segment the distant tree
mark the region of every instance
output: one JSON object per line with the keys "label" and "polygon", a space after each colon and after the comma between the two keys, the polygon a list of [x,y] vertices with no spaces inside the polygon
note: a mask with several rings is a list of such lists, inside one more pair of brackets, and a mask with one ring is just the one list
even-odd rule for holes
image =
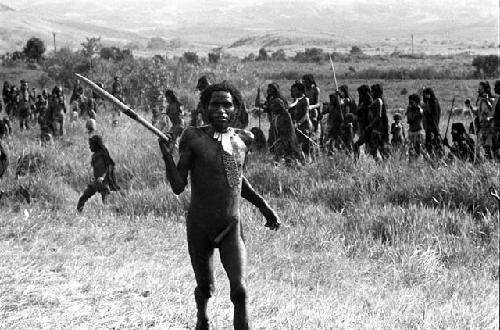
{"label": "distant tree", "polygon": [[193,64],[199,65],[199,58],[196,52],[184,52],[183,57],[186,63]]}
{"label": "distant tree", "polygon": [[499,64],[499,55],[478,55],[473,58],[472,64],[475,68],[478,75],[484,78],[496,77],[498,72]]}
{"label": "distant tree", "polygon": [[308,62],[320,63],[325,59],[325,55],[323,49],[321,48],[306,48],[304,52]]}
{"label": "distant tree", "polygon": [[350,51],[351,56],[352,55],[362,55],[363,53],[362,49],[359,46],[353,45]]}
{"label": "distant tree", "polygon": [[154,49],[166,49],[168,46],[168,44],[166,40],[160,37],[154,37],[150,39],[147,45],[147,48]]}
{"label": "distant tree", "polygon": [[165,63],[165,59],[161,55],[157,54],[152,57],[153,62],[158,63]]}
{"label": "distant tree", "polygon": [[82,54],[86,57],[91,57],[99,52],[101,48],[101,44],[100,43],[101,37],[96,37],[88,38],[88,36],[86,42],[81,43],[82,49]]}
{"label": "distant tree", "polygon": [[112,60],[116,62],[119,62],[124,60],[133,58],[133,56],[130,50],[128,49],[121,49],[117,47],[104,47],[100,50],[99,54],[102,59],[108,60]]}
{"label": "distant tree", "polygon": [[214,64],[220,63],[219,62],[221,58],[221,52],[222,48],[215,48],[210,52],[208,54],[208,62]]}
{"label": "distant tree", "polygon": [[279,49],[277,50],[271,54],[271,59],[274,61],[286,61],[286,54],[284,50],[283,49]]}
{"label": "distant tree", "polygon": [[259,49],[259,53],[256,59],[254,60],[259,61],[267,61],[269,58],[267,51],[264,47],[263,47]]}
{"label": "distant tree", "polygon": [[35,37],[31,37],[27,42],[26,45],[23,50],[23,52],[26,57],[26,58],[31,59],[38,61],[42,59],[43,54],[46,50],[44,42],[40,39]]}
{"label": "distant tree", "polygon": [[252,62],[256,60],[256,55],[253,53],[251,53],[246,56],[246,57],[241,60],[244,62]]}

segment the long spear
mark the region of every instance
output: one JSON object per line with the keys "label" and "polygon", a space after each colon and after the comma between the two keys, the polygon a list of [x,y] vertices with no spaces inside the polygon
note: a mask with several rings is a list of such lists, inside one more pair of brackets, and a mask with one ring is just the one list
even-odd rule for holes
{"label": "long spear", "polygon": [[331,55],[329,55],[330,64],[333,72],[334,83],[335,85],[335,90],[338,91],[338,84],[337,82],[335,70],[332,58],[331,59]]}
{"label": "long spear", "polygon": [[168,143],[171,140],[166,135],[130,108],[115,97],[89,79],[75,72],[75,74],[78,78],[85,83],[94,91],[101,95],[103,99],[105,99],[113,104],[118,107],[119,110],[129,117],[138,122],[152,132],[161,139]]}

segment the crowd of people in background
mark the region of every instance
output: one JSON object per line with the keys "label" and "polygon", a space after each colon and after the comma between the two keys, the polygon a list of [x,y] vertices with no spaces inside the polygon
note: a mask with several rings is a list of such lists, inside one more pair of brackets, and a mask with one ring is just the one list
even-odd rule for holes
{"label": "crowd of people in background", "polygon": [[[328,97],[329,102],[321,102],[321,91],[313,76],[307,73],[291,85],[288,98],[284,95],[277,83],[268,83],[265,100],[260,100],[260,91],[255,102],[257,116],[266,115],[269,123],[269,129],[266,140],[256,143],[253,149],[268,150],[276,161],[284,160],[286,164],[312,162],[322,150],[331,155],[340,151],[359,157],[361,147],[375,159],[386,159],[392,155],[408,155],[410,161],[421,157],[430,160],[438,160],[446,157],[472,161],[479,159],[499,159],[500,137],[500,115],[498,97],[500,93],[500,81],[496,81],[494,87],[495,98],[487,81],[479,82],[477,99],[474,106],[468,98],[464,104],[475,116],[468,130],[462,121],[451,123],[451,143],[447,138],[448,126],[443,136],[440,130],[440,122],[443,115],[436,93],[430,86],[417,93],[409,95],[406,113],[395,113],[389,123],[388,107],[381,84],[362,85],[357,88],[358,97],[357,102],[351,94],[347,85],[342,85]],[[106,111],[106,105],[93,90],[86,91],[77,80],[68,102],[61,86],[55,85],[50,93],[45,89],[29,88],[27,81],[21,79],[19,87],[5,80],[3,87],[1,109],[5,113],[0,120],[0,139],[11,134],[13,121],[18,120],[20,131],[33,129],[38,123],[40,134],[40,140],[44,143],[64,135],[68,119],[71,125],[78,119],[84,119],[89,136],[95,133],[97,128],[96,115],[100,107]],[[190,120],[184,121],[184,108],[174,89],[166,89],[159,98],[160,102],[146,106],[152,115],[152,124],[178,141],[187,123],[191,126],[201,126],[208,123],[199,104],[191,113]],[[247,128],[249,121],[247,107],[243,103],[230,124],[236,128]],[[120,78],[115,76],[110,91],[119,101],[126,102]],[[208,76],[202,76],[195,87],[200,93],[212,84]],[[118,125],[120,111],[115,107],[111,107],[113,128]],[[251,129],[260,140],[266,139],[259,126]],[[404,117],[408,128],[405,132]],[[471,134],[476,134],[476,139],[471,138]]]}

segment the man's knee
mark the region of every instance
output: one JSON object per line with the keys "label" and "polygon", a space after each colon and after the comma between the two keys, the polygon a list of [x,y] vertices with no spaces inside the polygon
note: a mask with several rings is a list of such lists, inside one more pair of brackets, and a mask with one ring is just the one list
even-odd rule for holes
{"label": "man's knee", "polygon": [[247,296],[247,292],[246,287],[242,284],[240,284],[231,289],[230,298],[233,303],[239,302],[243,302],[246,300]]}
{"label": "man's knee", "polygon": [[212,283],[207,283],[209,284],[199,285],[195,288],[195,292],[194,292],[196,299],[207,299],[211,298],[215,290],[215,285]]}

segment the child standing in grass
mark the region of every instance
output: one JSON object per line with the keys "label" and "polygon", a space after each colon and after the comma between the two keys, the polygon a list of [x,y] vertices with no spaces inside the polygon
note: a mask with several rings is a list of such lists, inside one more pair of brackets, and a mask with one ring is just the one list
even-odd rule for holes
{"label": "child standing in grass", "polygon": [[92,197],[95,193],[99,192],[101,195],[103,203],[106,204],[106,200],[111,191],[118,191],[119,189],[114,176],[114,169],[115,163],[111,158],[107,149],[104,144],[101,135],[93,135],[89,140],[89,148],[93,153],[91,163],[93,169],[94,181],[89,184],[80,198],[77,205],[77,211],[82,213],[84,205],[88,199]]}

